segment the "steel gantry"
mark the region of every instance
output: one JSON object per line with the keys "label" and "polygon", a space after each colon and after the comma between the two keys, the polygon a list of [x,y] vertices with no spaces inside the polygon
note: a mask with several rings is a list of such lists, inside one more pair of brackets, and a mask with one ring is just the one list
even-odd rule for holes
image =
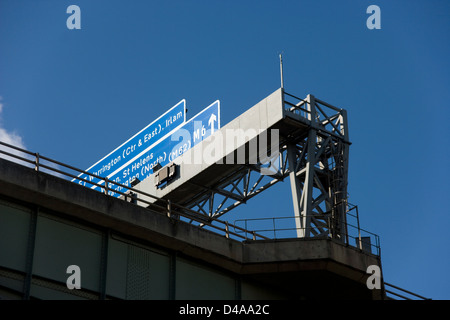
{"label": "steel gantry", "polygon": [[[247,137],[243,144],[235,146],[232,152],[218,157],[216,162],[208,165],[195,165],[183,163],[182,159],[178,161],[177,177],[172,184],[162,189],[157,189],[151,182],[139,184],[141,189],[159,197],[167,199],[194,210],[206,220],[211,221],[229,212],[279,182],[289,177],[298,238],[324,236],[340,239],[346,236],[347,188],[349,141],[346,110],[332,106],[310,94],[304,100],[279,89],[272,94],[219,130],[223,131],[233,129],[247,130],[251,128],[258,129],[256,135]],[[235,155],[243,148],[246,152],[245,161],[230,161],[230,153]],[[257,140],[258,154],[264,153],[268,156],[253,157],[255,150],[248,145]],[[270,133],[277,132],[276,140]],[[205,140],[202,144],[215,143]],[[260,138],[266,134],[265,140]]]}

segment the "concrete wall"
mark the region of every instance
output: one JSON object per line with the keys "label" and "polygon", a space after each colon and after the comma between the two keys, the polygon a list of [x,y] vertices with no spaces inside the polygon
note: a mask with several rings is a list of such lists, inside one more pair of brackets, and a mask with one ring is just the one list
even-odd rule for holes
{"label": "concrete wall", "polygon": [[[262,297],[283,298],[283,293],[272,289],[266,285],[241,280],[238,275],[199,262],[167,249],[137,242],[128,236],[115,234],[62,218],[59,214],[41,209],[37,212],[2,198],[0,202],[0,298],[22,298],[28,294],[30,298],[45,299],[99,299],[103,296],[108,299],[131,299],[135,300],[146,299],[239,299],[243,297],[254,299]],[[65,283],[70,275],[66,272],[69,265],[79,265],[81,272],[81,290],[68,290]],[[34,253],[30,253],[28,242],[30,238],[29,232],[32,227],[33,214],[36,218],[34,245]],[[28,280],[24,274],[28,272],[33,276]],[[26,268],[29,263],[31,272]],[[106,259],[106,265],[101,259]]]}

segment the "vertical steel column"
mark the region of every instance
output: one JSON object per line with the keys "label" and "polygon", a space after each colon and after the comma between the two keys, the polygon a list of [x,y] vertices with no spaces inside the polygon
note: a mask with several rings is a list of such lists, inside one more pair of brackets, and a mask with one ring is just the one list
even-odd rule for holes
{"label": "vertical steel column", "polygon": [[23,300],[29,300],[30,296],[32,276],[33,263],[34,259],[34,254],[36,238],[37,220],[39,212],[39,207],[37,207],[31,212],[30,219],[29,232],[27,248],[26,259],[26,273],[23,286]]}
{"label": "vertical steel column", "polygon": [[108,229],[102,233],[101,257],[100,268],[100,272],[99,295],[99,299],[101,300],[106,300],[107,278],[108,256],[109,241],[110,235],[110,230]]}
{"label": "vertical steel column", "polygon": [[343,165],[343,183],[342,187],[343,195],[344,206],[341,213],[342,217],[341,218],[341,230],[345,230],[346,242],[349,242],[348,236],[347,223],[348,199],[347,195],[348,179],[349,157],[349,144],[350,142],[349,137],[348,124],[347,111],[343,109],[340,110],[341,117],[340,121],[341,125],[341,133],[344,137],[344,141],[340,142],[342,145],[343,151],[342,149]]}
{"label": "vertical steel column", "polygon": [[296,156],[296,147],[295,143],[287,145],[287,154],[289,165],[289,172],[291,190],[294,210],[295,221],[297,233],[297,238],[303,238],[305,235],[305,222],[302,216],[302,212],[300,203],[302,196],[302,188],[301,184],[299,180],[296,176],[297,169]]}
{"label": "vertical steel column", "polygon": [[169,300],[175,300],[176,298],[176,270],[177,258],[177,254],[178,253],[174,252],[170,254],[169,271]]}
{"label": "vertical steel column", "polygon": [[242,281],[240,276],[236,276],[235,281],[235,300],[242,300]]}
{"label": "vertical steel column", "polygon": [[304,182],[302,198],[303,198],[301,202],[303,204],[302,211],[302,215],[305,220],[305,237],[309,237],[311,230],[311,221],[313,205],[313,190],[315,170],[316,158],[317,129],[316,122],[316,115],[315,100],[313,95],[307,95],[307,106],[309,113],[308,117],[312,125],[309,130],[308,135],[306,146],[307,150],[306,157],[307,157],[305,177],[305,182]]}
{"label": "vertical steel column", "polygon": [[315,100],[313,95],[307,95],[307,109],[308,111],[307,118],[311,121],[312,125],[309,130],[305,148],[307,162],[305,168],[305,175],[303,187],[301,186],[301,182],[297,176],[298,167],[296,159],[296,152],[297,152],[295,144],[289,144],[288,146],[287,153],[289,164],[291,188],[294,210],[297,232],[297,237],[301,238],[310,236],[311,228],[311,219],[313,204],[313,189],[315,169],[316,159],[316,146],[317,138],[316,125],[314,125],[316,116]]}
{"label": "vertical steel column", "polygon": [[346,218],[346,214],[348,210],[347,197],[348,171],[348,157],[349,153],[347,119],[346,115],[346,111],[341,109],[339,112],[339,130],[343,139],[338,139],[334,142],[335,150],[333,156],[335,161],[335,165],[331,173],[331,181],[330,190],[331,188],[333,206],[332,213],[332,218],[331,233],[333,237],[342,241],[348,243],[348,236]]}

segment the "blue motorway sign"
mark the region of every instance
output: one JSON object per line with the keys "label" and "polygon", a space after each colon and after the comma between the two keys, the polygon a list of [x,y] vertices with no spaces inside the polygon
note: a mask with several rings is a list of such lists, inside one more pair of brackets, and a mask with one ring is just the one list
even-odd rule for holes
{"label": "blue motorway sign", "polygon": [[[220,128],[220,102],[217,100],[181,126],[171,134],[160,140],[157,144],[153,145],[140,153],[134,158],[107,176],[109,180],[129,187],[134,179],[142,181],[154,173],[154,169],[162,167],[168,164],[206,138]],[[112,184],[108,186],[109,194],[117,197],[121,195],[113,191],[125,192],[122,187]]]}
{"label": "blue motorway sign", "polygon": [[[117,148],[85,171],[101,177],[109,177],[115,171],[123,166],[143,151],[154,145],[160,140],[170,135],[176,128],[185,123],[186,117],[186,101],[183,99],[178,103],[166,112],[133,136]],[[100,179],[81,173],[78,177],[91,181],[95,183],[99,183]],[[82,180],[75,179],[71,181],[87,186],[87,185],[95,189],[99,187],[90,184]]]}

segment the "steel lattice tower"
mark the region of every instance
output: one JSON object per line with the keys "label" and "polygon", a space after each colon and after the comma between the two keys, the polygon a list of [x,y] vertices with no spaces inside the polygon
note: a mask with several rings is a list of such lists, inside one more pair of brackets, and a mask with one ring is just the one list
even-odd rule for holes
{"label": "steel lattice tower", "polygon": [[[325,235],[340,239],[347,234],[346,225],[349,145],[346,110],[338,109],[324,102],[317,99],[312,95],[308,95],[306,100],[296,105],[294,110],[304,105],[303,114],[310,124],[308,130],[302,135],[290,137],[291,141],[287,142],[287,150],[289,162],[289,173],[298,237],[308,237]],[[323,105],[336,112],[330,116],[325,112]]]}

